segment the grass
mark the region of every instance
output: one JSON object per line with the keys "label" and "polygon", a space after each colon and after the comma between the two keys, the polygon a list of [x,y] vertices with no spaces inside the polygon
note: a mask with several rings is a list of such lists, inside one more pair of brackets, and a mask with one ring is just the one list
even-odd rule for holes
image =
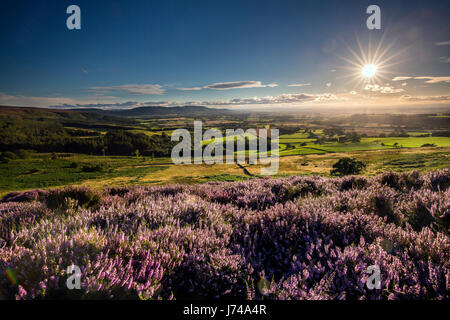
{"label": "grass", "polygon": [[[397,148],[393,145],[397,142],[397,146],[403,148],[418,148],[426,144],[433,144],[437,147],[450,147],[450,137],[420,137],[420,135],[426,134],[422,132],[413,132],[413,136],[409,137],[387,137],[383,138],[373,137],[361,138],[361,141],[357,143],[342,143],[332,142],[321,144],[312,143],[315,139],[304,138],[305,134],[303,133],[298,133],[280,136],[280,156],[288,156],[309,154],[342,152],[365,151]],[[301,144],[307,144],[302,147]]]}
{"label": "grass", "polygon": [[[193,184],[209,181],[237,181],[250,179],[243,169],[234,164],[197,165],[193,164],[173,165],[170,158],[151,159],[121,156],[94,156],[74,154],[58,154],[58,159],[51,159],[51,154],[36,154],[29,160],[14,160],[7,164],[0,164],[0,196],[10,191],[63,186],[68,184],[79,185],[87,185],[96,188],[103,188],[111,186],[142,185],[157,185],[179,183]],[[367,164],[367,168],[362,174],[373,175],[389,170],[398,171],[409,171],[415,169],[422,171],[428,171],[446,167],[450,167],[450,147],[404,148],[396,148],[357,150],[362,147],[370,148],[371,144],[366,145],[362,144],[345,144],[346,148],[339,149],[335,147],[334,152],[318,150],[320,148],[334,149],[332,145],[310,145],[296,149],[284,150],[280,152],[278,176],[295,175],[321,175],[328,176],[333,164],[341,157],[353,157],[363,161]],[[106,170],[100,172],[83,172],[82,168],[85,164],[93,166],[103,164]],[[262,165],[244,165],[245,169],[255,176],[259,176]],[[76,168],[70,168],[71,162],[76,162],[80,165]],[[397,140],[401,138],[384,138]]]}
{"label": "grass", "polygon": [[[107,179],[118,177],[126,178],[143,176],[149,173],[165,169],[168,167],[159,165],[150,166],[147,162],[147,166],[143,166],[142,160],[134,157],[104,157],[98,156],[76,155],[70,154],[68,157],[53,159],[47,154],[36,154],[31,159],[23,160],[13,160],[6,164],[0,164],[0,193],[4,193],[12,190],[18,190],[38,188],[45,188],[70,184],[78,184],[88,180]],[[104,167],[102,171],[86,172],[83,171],[83,167],[99,165]],[[72,168],[71,165],[74,161],[78,164],[78,168]]]}

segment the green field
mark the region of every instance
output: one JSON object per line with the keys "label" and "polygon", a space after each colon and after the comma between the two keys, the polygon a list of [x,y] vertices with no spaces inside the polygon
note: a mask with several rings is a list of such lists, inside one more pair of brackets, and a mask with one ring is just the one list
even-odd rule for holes
{"label": "green field", "polygon": [[[13,160],[6,164],[0,163],[0,196],[15,190],[24,190],[38,188],[46,188],[69,185],[86,185],[98,188],[103,188],[113,186],[185,183],[198,183],[210,181],[237,181],[249,179],[260,174],[261,165],[243,165],[254,176],[249,176],[243,169],[235,164],[195,165],[196,164],[176,165],[172,164],[170,158],[158,158],[154,160],[150,158],[118,156],[97,156],[74,154],[59,154],[55,160],[51,154],[34,154],[31,159]],[[367,170],[362,174],[371,175],[391,170],[396,171],[409,171],[415,169],[422,171],[427,171],[441,168],[450,167],[450,147],[433,147],[429,148],[391,148],[382,150],[337,152],[329,153],[305,148],[301,149],[309,153],[281,157],[280,162],[278,176],[295,175],[310,175],[315,174],[328,176],[333,164],[341,157],[348,156],[364,161],[367,165]],[[105,167],[102,171],[94,172],[83,172],[83,166],[101,165]],[[77,168],[70,168],[73,162],[80,164]]]}
{"label": "green field", "polygon": [[[269,125],[285,133],[279,137],[279,176],[292,175],[329,175],[333,165],[342,157],[354,157],[364,162],[368,166],[362,174],[371,175],[389,170],[400,171],[416,170],[425,171],[449,167],[450,142],[449,121],[447,115],[350,115],[334,116],[310,115],[248,114],[188,116],[179,115],[169,116],[116,117],[99,113],[26,108],[0,107],[0,148],[0,195],[16,190],[59,187],[70,184],[91,186],[97,188],[131,185],[160,185],[178,183],[199,183],[209,181],[236,181],[254,178],[260,175],[261,164],[214,164],[210,163],[174,165],[169,157],[172,149],[171,133],[178,128],[192,130],[193,120],[203,120],[203,130],[215,128],[223,132],[232,128],[265,128]],[[234,151],[235,157],[244,154],[247,161],[250,155],[263,155],[250,143],[243,152]],[[219,145],[236,137],[224,137],[215,141]],[[203,148],[215,140],[206,138],[202,142]],[[248,137],[252,142],[258,138],[249,133]]]}
{"label": "green field", "polygon": [[[143,161],[134,157],[123,157],[117,156],[105,157],[101,156],[75,155],[69,154],[65,155],[61,155],[56,159],[52,159],[50,154],[36,154],[30,159],[25,159],[13,160],[6,164],[0,164],[0,192],[23,189],[44,188],[55,186],[60,186],[70,184],[74,184],[93,179],[108,179],[117,177],[132,178],[137,179],[141,176],[167,168],[166,166],[158,165],[151,161]],[[83,171],[83,167],[100,165],[104,166],[101,171],[87,172]],[[70,164],[75,163],[79,164],[77,168],[72,168]]]}
{"label": "green field", "polygon": [[[377,150],[397,148],[418,148],[427,144],[431,146],[433,145],[437,147],[446,147],[450,146],[450,137],[418,137],[418,132],[414,136],[406,137],[387,137],[383,138],[375,137],[365,137],[361,138],[360,142],[354,143],[347,142],[345,143],[330,142],[321,144],[314,143],[315,139],[311,139],[305,138],[303,133],[297,133],[289,135],[284,135],[280,136],[280,156],[286,156],[310,154],[324,153],[343,152],[362,151]],[[301,146],[302,143],[307,145]]]}

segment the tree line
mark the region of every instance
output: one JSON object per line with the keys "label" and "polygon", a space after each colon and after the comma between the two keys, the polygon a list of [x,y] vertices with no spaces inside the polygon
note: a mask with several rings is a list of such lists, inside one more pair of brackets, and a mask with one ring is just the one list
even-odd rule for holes
{"label": "tree line", "polygon": [[10,120],[0,122],[0,152],[12,151],[21,149],[34,150],[38,152],[65,152],[104,155],[135,155],[137,150],[139,154],[154,157],[161,157],[170,156],[171,151],[173,144],[170,139],[166,134],[149,136],[143,133],[133,133],[123,130],[110,130],[105,135],[82,137],[74,136],[71,131],[64,128],[59,122],[40,121],[16,121]]}

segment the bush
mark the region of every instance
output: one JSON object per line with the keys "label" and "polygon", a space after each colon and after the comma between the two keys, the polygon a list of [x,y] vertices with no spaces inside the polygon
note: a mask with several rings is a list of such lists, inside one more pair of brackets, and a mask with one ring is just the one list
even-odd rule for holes
{"label": "bush", "polygon": [[450,185],[450,170],[448,169],[442,169],[444,170],[439,170],[435,172],[431,172],[428,176],[428,183],[432,190],[438,190],[445,191]]}
{"label": "bush", "polygon": [[47,207],[51,209],[67,209],[68,205],[68,199],[72,199],[77,201],[77,207],[89,208],[94,207],[100,204],[101,200],[101,195],[97,192],[89,188],[79,187],[66,187],[63,189],[59,189],[51,190],[47,196],[45,200]]}
{"label": "bush", "polygon": [[331,175],[342,176],[355,174],[359,174],[362,170],[366,168],[366,164],[365,164],[361,161],[351,158],[346,157],[338,160],[333,166],[333,170],[331,170]]}
{"label": "bush", "polygon": [[7,158],[2,155],[0,157],[0,163],[6,164],[10,162],[10,159]]}
{"label": "bush", "polygon": [[346,177],[342,178],[342,183],[341,181],[340,190],[343,191],[353,189],[362,189],[367,186],[368,183],[366,179],[362,177],[352,176],[350,177]]}
{"label": "bush", "polygon": [[392,188],[396,189],[400,189],[399,176],[397,173],[393,172],[388,172],[381,175],[381,184],[386,185]]}
{"label": "bush", "polygon": [[413,228],[414,230],[419,231],[423,228],[431,225],[435,220],[435,219],[428,208],[427,208],[426,204],[419,200],[414,204],[414,208],[413,210],[410,214],[408,218],[409,218],[409,222]]}
{"label": "bush", "polygon": [[29,159],[31,155],[31,152],[28,150],[23,149],[19,149],[14,152],[18,158],[23,159]]}
{"label": "bush", "polygon": [[385,195],[377,195],[370,199],[369,205],[371,205],[373,209],[375,214],[381,217],[386,217],[388,223],[394,223],[398,225],[401,223],[401,217],[396,214],[394,210],[394,206],[392,200],[388,197]]}
{"label": "bush", "polygon": [[5,159],[13,160],[17,159],[17,157],[15,153],[8,151],[7,151],[2,154],[2,158],[7,158]]}
{"label": "bush", "polygon": [[79,163],[75,162],[72,162],[69,167],[71,168],[75,168],[74,169],[79,167]]}
{"label": "bush", "polygon": [[85,165],[82,167],[82,171],[85,172],[101,172],[105,170],[105,166],[100,164],[95,164],[97,165]]}

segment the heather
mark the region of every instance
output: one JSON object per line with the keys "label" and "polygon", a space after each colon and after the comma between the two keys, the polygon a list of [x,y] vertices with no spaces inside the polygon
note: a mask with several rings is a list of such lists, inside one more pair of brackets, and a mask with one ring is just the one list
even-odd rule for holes
{"label": "heather", "polygon": [[[5,196],[0,204],[0,295],[7,299],[248,299],[449,299],[450,263],[449,223],[450,219],[450,170],[444,169],[425,174],[388,172],[374,177],[352,176],[329,178],[314,176],[277,179],[254,179],[242,182],[222,183],[213,182],[199,185],[183,185],[109,188],[101,191],[78,187],[12,193]],[[73,264],[81,268],[81,289],[69,290],[66,285],[67,267]],[[370,265],[379,265],[381,273],[381,289],[369,289],[365,284],[370,275],[365,272]]]}

